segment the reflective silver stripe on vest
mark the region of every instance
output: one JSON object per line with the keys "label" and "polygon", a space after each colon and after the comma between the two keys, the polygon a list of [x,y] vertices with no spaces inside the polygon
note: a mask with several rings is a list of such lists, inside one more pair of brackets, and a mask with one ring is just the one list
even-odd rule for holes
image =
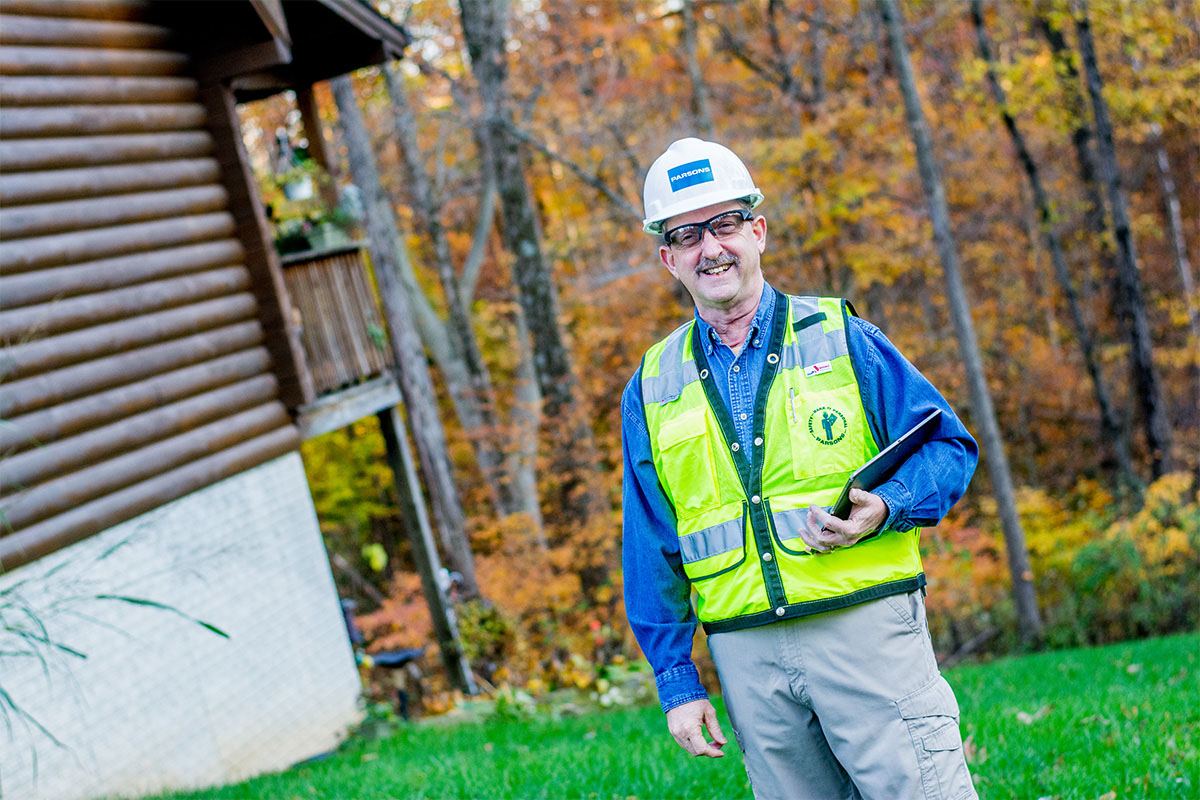
{"label": "reflective silver stripe on vest", "polygon": [[682,559],[685,564],[692,563],[708,557],[717,555],[743,547],[744,540],[743,517],[740,515],[735,519],[680,537],[679,541]]}
{"label": "reflective silver stripe on vest", "polygon": [[[819,324],[794,333],[796,340],[791,346],[784,347],[781,353],[781,369],[789,369],[797,367],[807,367],[843,356],[848,355],[848,347],[844,328],[825,333]],[[820,308],[818,298],[810,297],[792,297],[791,305],[793,323],[819,312]]]}
{"label": "reflective silver stripe on vest", "polygon": [[[800,538],[800,532],[805,526],[808,514],[808,507],[780,511],[772,511],[772,516],[778,537],[782,541]],[[807,549],[807,545],[803,546]]]}
{"label": "reflective silver stripe on vest", "polygon": [[642,376],[643,403],[648,404],[665,402],[677,399],[681,394],[685,386],[699,379],[698,372],[694,358],[682,363],[682,349],[687,339],[686,333],[693,323],[686,323],[669,336],[659,358],[659,375],[651,377]]}
{"label": "reflective silver stripe on vest", "polygon": [[[781,353],[781,369],[789,369],[797,367],[807,367],[823,362],[831,361],[838,357],[848,355],[848,347],[846,338],[841,328],[827,333],[797,341],[791,347],[784,347]],[[820,330],[819,326],[814,326],[814,330]]]}
{"label": "reflective silver stripe on vest", "polygon": [[792,313],[792,320],[793,324],[819,311],[819,298],[806,296],[792,296],[790,302]]}

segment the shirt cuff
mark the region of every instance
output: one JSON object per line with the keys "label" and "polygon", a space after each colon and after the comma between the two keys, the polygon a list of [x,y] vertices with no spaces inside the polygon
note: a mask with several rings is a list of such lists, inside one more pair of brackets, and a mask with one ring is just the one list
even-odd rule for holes
{"label": "shirt cuff", "polygon": [[906,487],[893,478],[871,491],[885,502],[889,511],[888,516],[881,530],[893,530],[899,532],[904,532],[915,527],[906,520],[912,504],[911,495]]}
{"label": "shirt cuff", "polygon": [[708,698],[707,693],[700,681],[697,669],[693,664],[690,663],[671,668],[656,675],[655,680],[660,699],[660,704],[664,713],[687,702]]}

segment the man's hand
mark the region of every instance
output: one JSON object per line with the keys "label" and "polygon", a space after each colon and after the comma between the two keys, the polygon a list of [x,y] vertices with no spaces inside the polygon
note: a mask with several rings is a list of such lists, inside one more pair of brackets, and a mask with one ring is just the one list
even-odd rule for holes
{"label": "man's hand", "polygon": [[[679,745],[691,755],[718,758],[725,756],[721,749],[727,741],[719,725],[715,709],[708,699],[689,701],[666,712],[666,721],[671,734]],[[712,739],[711,743],[704,737],[705,728]]]}
{"label": "man's hand", "polygon": [[849,493],[852,509],[848,519],[843,520],[833,516],[823,508],[815,506],[809,508],[805,525],[801,532],[801,537],[812,550],[822,553],[841,547],[848,547],[879,528],[887,519],[889,510],[885,502],[878,496],[854,487]]}

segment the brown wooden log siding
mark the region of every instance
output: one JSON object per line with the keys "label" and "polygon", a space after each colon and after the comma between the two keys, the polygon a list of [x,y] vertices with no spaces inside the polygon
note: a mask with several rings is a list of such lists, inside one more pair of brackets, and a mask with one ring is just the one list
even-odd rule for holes
{"label": "brown wooden log siding", "polygon": [[371,287],[362,250],[357,246],[318,254],[302,254],[284,259],[285,275],[290,297],[302,320],[302,340],[318,394],[325,394],[360,382],[367,378],[382,374],[392,363],[390,348],[382,337],[384,329],[377,301]]}
{"label": "brown wooden log siding", "polygon": [[187,57],[166,48],[171,31],[139,21],[143,4],[136,2],[5,0],[0,8],[0,275],[0,570],[12,568],[183,495],[297,448],[298,434],[285,408],[264,340],[261,293],[230,205],[229,182],[206,124],[210,108],[187,70]]}

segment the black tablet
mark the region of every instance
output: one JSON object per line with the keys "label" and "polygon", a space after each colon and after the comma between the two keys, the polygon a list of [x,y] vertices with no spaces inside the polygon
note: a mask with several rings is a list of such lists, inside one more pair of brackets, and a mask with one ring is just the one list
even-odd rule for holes
{"label": "black tablet", "polygon": [[831,510],[833,516],[843,519],[847,519],[852,509],[849,494],[852,487],[870,491],[887,481],[902,464],[921,446],[928,441],[936,427],[942,412],[938,408],[889,445],[851,475]]}

